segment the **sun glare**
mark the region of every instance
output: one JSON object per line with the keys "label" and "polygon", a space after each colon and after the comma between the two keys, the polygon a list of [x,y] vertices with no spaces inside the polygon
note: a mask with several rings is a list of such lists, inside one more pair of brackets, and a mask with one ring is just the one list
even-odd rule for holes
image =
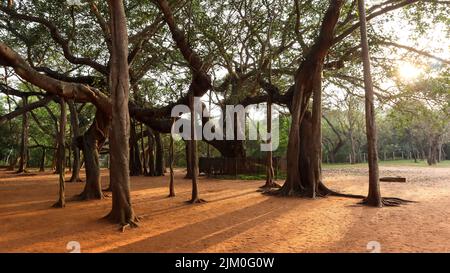
{"label": "sun glare", "polygon": [[420,68],[410,63],[404,62],[406,63],[400,63],[398,67],[398,72],[401,79],[406,80],[413,80],[420,76],[421,72],[422,72]]}

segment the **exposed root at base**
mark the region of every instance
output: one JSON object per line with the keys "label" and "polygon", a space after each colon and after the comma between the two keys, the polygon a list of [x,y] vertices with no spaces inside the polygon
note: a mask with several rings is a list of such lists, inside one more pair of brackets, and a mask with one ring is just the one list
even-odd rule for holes
{"label": "exposed root at base", "polygon": [[75,180],[70,180],[64,181],[67,183],[78,183],[85,182],[81,179],[77,179]]}
{"label": "exposed root at base", "polygon": [[186,202],[188,203],[191,204],[198,204],[207,203],[207,201],[203,199],[197,198],[193,199],[190,200]]}
{"label": "exposed root at base", "polygon": [[64,205],[61,200],[60,200],[51,206],[54,208],[63,208],[65,207],[65,203]]}
{"label": "exposed root at base", "polygon": [[100,200],[106,198],[104,197],[108,197],[106,195],[102,193],[101,196],[93,196],[85,193],[81,193],[81,194],[76,195],[70,198],[69,201],[83,201],[96,200]]}
{"label": "exposed root at base", "polygon": [[387,207],[396,207],[410,203],[416,203],[416,201],[407,200],[399,198],[393,197],[382,197],[381,200],[381,204],[374,204],[371,202],[366,198],[365,198],[360,202],[358,204],[367,206],[380,207],[386,206]]}
{"label": "exposed root at base", "polygon": [[[280,197],[300,197],[305,198],[312,197],[304,190],[288,190],[285,188],[281,188],[275,189],[277,188],[270,188],[262,191],[262,194]],[[321,194],[320,196],[317,197],[321,197]]]}
{"label": "exposed root at base", "polygon": [[171,198],[177,196],[174,194],[170,194],[166,197],[169,198]]}
{"label": "exposed root at base", "polygon": [[273,183],[267,183],[264,185],[258,188],[263,189],[274,189],[272,188],[280,189],[282,186],[275,182],[271,182]]}
{"label": "exposed root at base", "polygon": [[139,223],[141,221],[142,217],[136,216],[131,217],[131,218],[126,220],[122,219],[122,220],[117,219],[117,217],[110,213],[111,214],[109,214],[102,218],[112,223],[119,223],[119,232],[120,230],[123,234],[127,228],[133,229],[131,228],[138,228],[139,226],[138,222]]}
{"label": "exposed root at base", "polygon": [[358,199],[365,198],[365,196],[361,195],[349,194],[341,193],[330,190],[330,192],[326,195],[330,196],[343,197],[347,198],[351,198]]}
{"label": "exposed root at base", "polygon": [[137,216],[136,217],[135,215],[134,220],[129,220],[128,223],[124,224],[121,225],[120,229],[122,233],[126,231],[124,230],[127,228],[138,228],[139,226],[138,222],[140,222],[142,218],[143,217]]}
{"label": "exposed root at base", "polygon": [[131,221],[128,223],[120,226],[119,230],[123,233],[125,232],[126,228],[138,228],[139,226],[135,221]]}

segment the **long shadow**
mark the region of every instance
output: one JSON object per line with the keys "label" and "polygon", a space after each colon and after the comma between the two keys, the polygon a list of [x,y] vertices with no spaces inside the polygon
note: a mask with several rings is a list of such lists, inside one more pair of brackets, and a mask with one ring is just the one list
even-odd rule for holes
{"label": "long shadow", "polygon": [[212,246],[217,245],[226,240],[262,224],[267,221],[275,218],[295,208],[295,206],[274,206],[273,199],[268,199],[259,203],[234,211],[198,222],[186,225],[176,229],[132,243],[109,250],[113,252],[200,252]]}

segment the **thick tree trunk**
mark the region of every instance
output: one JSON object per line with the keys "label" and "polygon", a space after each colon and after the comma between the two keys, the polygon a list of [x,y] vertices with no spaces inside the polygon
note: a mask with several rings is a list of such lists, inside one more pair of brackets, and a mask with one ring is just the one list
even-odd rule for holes
{"label": "thick tree trunk", "polygon": [[61,208],[65,207],[65,148],[64,150],[65,142],[65,137],[66,119],[67,121],[66,112],[66,105],[64,99],[60,99],[60,107],[61,111],[59,124],[58,141],[59,147],[63,147],[58,151],[58,157],[59,175],[59,200],[52,206],[56,208]]}
{"label": "thick tree trunk", "polygon": [[109,117],[104,114],[99,110],[97,110],[95,118],[91,126],[83,136],[79,137],[77,142],[79,146],[83,151],[86,175],[86,183],[83,192],[79,195],[75,197],[75,199],[82,200],[101,199],[105,196],[102,194],[99,157],[99,151],[108,137],[111,121]]}
{"label": "thick tree trunk", "polygon": [[155,165],[155,176],[164,176],[165,170],[165,169],[164,148],[160,133],[156,131],[155,132],[155,142],[156,146]]}
{"label": "thick tree trunk", "polygon": [[130,176],[138,176],[142,175],[142,166],[140,158],[140,153],[139,149],[138,138],[136,133],[135,122],[131,121],[130,134],[130,139],[129,144],[130,150],[129,154],[130,160]]}
{"label": "thick tree trunk", "polygon": [[111,159],[110,178],[112,190],[112,209],[107,217],[109,220],[122,226],[122,230],[127,226],[136,227],[138,219],[134,213],[131,202],[130,189],[129,164],[129,152],[130,120],[128,107],[129,95],[129,81],[128,52],[128,38],[126,20],[124,8],[122,0],[108,0],[111,26],[112,48],[111,54],[109,82],[110,86],[112,107],[112,127],[110,139],[110,153]]}
{"label": "thick tree trunk", "polygon": [[358,0],[358,6],[360,25],[361,39],[362,55],[364,76],[365,98],[365,107],[366,129],[368,152],[369,178],[369,190],[367,198],[362,202],[370,206],[382,207],[382,200],[380,191],[378,162],[377,141],[377,131],[375,119],[374,100],[374,95],[370,63],[369,47],[367,37],[366,21],[365,4],[364,0]]}
{"label": "thick tree trunk", "polygon": [[[28,141],[29,121],[29,117],[28,112],[25,112],[22,116],[22,133],[21,138],[20,155],[19,166],[17,172],[18,173],[26,172],[28,157]],[[28,99],[25,95],[22,99],[23,107],[26,107],[28,103]]]}
{"label": "thick tree trunk", "polygon": [[77,144],[77,137],[78,139],[80,133],[79,130],[79,123],[78,114],[75,103],[72,101],[68,101],[68,103],[70,114],[70,118],[72,133],[72,138],[71,147],[73,155],[73,162],[71,172],[72,172],[71,177],[68,182],[81,182],[80,175],[81,160],[80,159],[80,150]]}
{"label": "thick tree trunk", "polygon": [[[331,46],[334,35],[334,29],[338,20],[343,1],[337,0],[331,1],[323,20],[319,36],[315,43],[311,48],[305,59],[301,64],[296,74],[295,79],[294,91],[290,109],[292,117],[292,121],[289,135],[287,157],[287,176],[286,181],[280,190],[274,193],[290,196],[295,195],[311,197],[326,195],[331,192],[320,182],[321,176],[321,157],[320,153],[321,138],[313,138],[313,135],[320,136],[321,110],[320,98],[323,61]],[[313,104],[313,116],[307,111],[309,100],[312,94],[317,101]]]}

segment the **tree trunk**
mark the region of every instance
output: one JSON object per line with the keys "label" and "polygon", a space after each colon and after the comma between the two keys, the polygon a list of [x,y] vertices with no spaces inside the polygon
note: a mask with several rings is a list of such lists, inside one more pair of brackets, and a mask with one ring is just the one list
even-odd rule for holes
{"label": "tree trunk", "polygon": [[73,156],[72,172],[71,177],[68,182],[81,182],[80,175],[80,168],[81,164],[80,155],[80,150],[77,144],[77,137],[78,139],[80,133],[79,130],[79,121],[78,114],[75,103],[72,101],[68,101],[68,103],[70,114],[70,118],[72,133],[72,140],[71,145]]}
{"label": "tree trunk", "polygon": [[[21,173],[26,172],[28,157],[28,141],[29,121],[29,117],[28,112],[25,112],[22,116],[22,133],[21,138],[20,155],[19,166],[17,172],[17,173]],[[25,95],[22,99],[23,106],[25,108],[28,103],[28,99]]]}
{"label": "tree trunk", "polygon": [[274,181],[274,171],[273,167],[272,150],[272,100],[270,96],[270,94],[267,101],[267,132],[270,136],[268,140],[267,141],[268,146],[269,144],[269,149],[266,153],[266,181],[264,185],[260,188],[277,188],[281,187]]}
{"label": "tree trunk", "polygon": [[77,139],[77,143],[83,152],[86,175],[86,183],[82,193],[75,197],[75,199],[82,200],[101,199],[104,197],[102,192],[99,159],[99,151],[108,137],[111,121],[111,119],[99,110],[97,109],[95,119],[85,134]]}
{"label": "tree trunk", "polygon": [[[340,11],[343,1],[337,0],[331,1],[323,20],[319,36],[315,43],[311,48],[308,54],[302,62],[296,73],[292,101],[289,108],[292,116],[292,121],[289,134],[287,154],[287,178],[282,188],[273,193],[290,196],[297,195],[311,197],[326,195],[331,192],[320,182],[321,164],[321,155],[317,154],[320,149],[318,145],[321,145],[321,139],[312,137],[314,135],[320,135],[320,117],[321,111],[320,98],[323,62],[333,41],[335,27],[339,17]],[[310,96],[313,94],[316,101],[313,105],[313,115],[307,112]]]}
{"label": "tree trunk", "polygon": [[369,178],[369,190],[367,198],[363,201],[366,205],[380,207],[382,206],[382,200],[380,191],[377,146],[377,131],[375,118],[374,101],[374,95],[370,63],[369,45],[368,45],[366,24],[365,1],[363,0],[358,0],[358,7],[360,24],[362,55],[364,76],[365,98],[365,107],[366,129],[368,152]]}
{"label": "tree trunk", "polygon": [[356,142],[354,138],[354,134],[353,129],[352,127],[349,131],[351,147],[350,162],[351,164],[355,164],[357,163],[356,148]]}
{"label": "tree trunk", "polygon": [[67,121],[66,112],[66,105],[64,99],[60,98],[60,107],[61,111],[59,124],[58,141],[59,147],[61,147],[58,152],[58,156],[59,176],[59,200],[52,206],[57,208],[61,208],[65,207],[65,147],[64,149],[65,143],[65,137],[66,119]]}
{"label": "tree trunk", "polygon": [[46,152],[46,148],[44,147],[42,147],[42,151],[40,163],[40,167],[39,172],[45,172],[45,168]]}
{"label": "tree trunk", "polygon": [[20,159],[20,157],[18,156],[14,156],[11,160],[9,165],[7,169],[9,171],[14,171],[14,170]]}
{"label": "tree trunk", "polygon": [[154,149],[155,143],[153,132],[149,127],[148,129],[148,147],[147,151],[148,159],[148,176],[155,176],[155,171],[156,173],[155,166],[155,158],[154,153],[155,147]]}
{"label": "tree trunk", "polygon": [[[167,197],[175,197],[174,180],[173,161],[174,163],[174,147],[173,138],[172,134],[170,134],[170,138],[169,155],[169,163],[170,175],[169,192],[169,196]],[[173,121],[174,123],[174,118]]]}
{"label": "tree trunk", "polygon": [[130,139],[129,144],[130,149],[129,153],[130,161],[130,176],[140,176],[142,173],[142,166],[140,158],[140,154],[138,140],[136,132],[135,123],[136,122],[131,121],[130,134]]}
{"label": "tree trunk", "polygon": [[197,155],[197,143],[195,139],[196,132],[195,131],[195,124],[196,114],[194,110],[194,96],[191,91],[189,98],[189,104],[191,115],[190,126],[191,136],[191,140],[189,141],[190,153],[189,152],[190,158],[190,167],[192,178],[192,195],[190,203],[200,203],[205,202],[204,200],[199,198],[198,184],[197,179],[198,174]]}
{"label": "tree trunk", "polygon": [[439,152],[439,148],[438,141],[436,137],[429,139],[428,155],[427,156],[427,164],[431,166],[432,165],[436,165],[438,161]]}
{"label": "tree trunk", "polygon": [[130,120],[128,107],[129,95],[129,81],[128,52],[128,38],[126,20],[124,8],[122,0],[109,0],[112,46],[109,81],[111,94],[112,110],[112,127],[110,141],[110,153],[111,159],[110,178],[112,190],[112,211],[106,216],[109,220],[122,226],[122,231],[127,226],[136,227],[138,219],[134,213],[131,202],[130,189],[129,162],[129,152]]}
{"label": "tree trunk", "polygon": [[[195,170],[195,175],[197,175],[198,177],[199,172],[198,165],[195,169],[192,165],[192,160],[191,153],[192,145],[191,140],[185,140],[185,144],[186,160],[186,170],[187,170],[186,174],[184,178],[187,179],[192,179],[193,174],[193,170]],[[196,153],[196,157],[198,161],[198,157]],[[196,145],[195,145],[196,147],[198,146]],[[231,157],[234,158],[234,156]],[[224,156],[227,157],[229,156]]]}
{"label": "tree trunk", "polygon": [[143,129],[143,125],[141,122],[140,127],[141,144],[142,158],[143,172],[144,176],[148,176],[148,168],[147,155],[145,149],[144,134]]}
{"label": "tree trunk", "polygon": [[165,168],[164,153],[164,149],[163,144],[160,133],[156,131],[155,132],[155,142],[156,146],[155,167],[155,176],[164,176]]}
{"label": "tree trunk", "polygon": [[57,171],[57,165],[58,149],[58,144],[57,140],[55,140],[53,152],[53,154],[51,168],[54,172],[56,175]]}

